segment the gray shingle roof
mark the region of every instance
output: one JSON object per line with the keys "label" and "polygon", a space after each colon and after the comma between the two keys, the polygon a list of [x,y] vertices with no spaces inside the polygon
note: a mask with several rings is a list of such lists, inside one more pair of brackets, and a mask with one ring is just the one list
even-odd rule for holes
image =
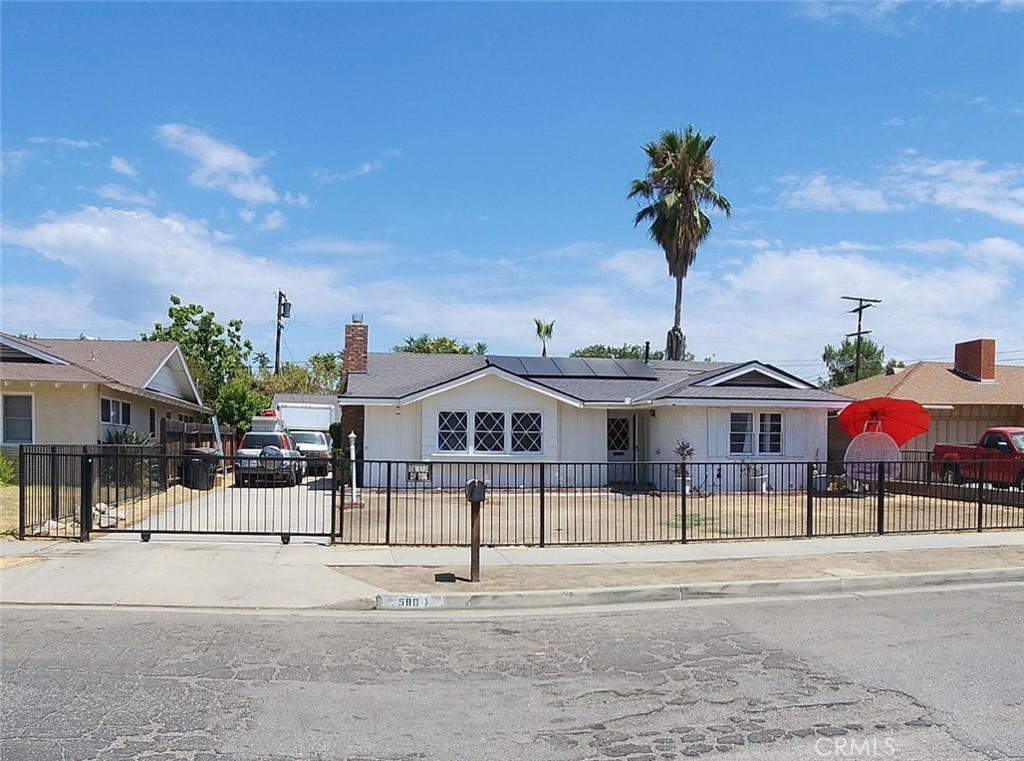
{"label": "gray shingle roof", "polygon": [[910,399],[926,405],[1024,405],[1024,367],[1005,365],[995,365],[995,381],[983,382],[969,379],[954,372],[952,363],[919,362],[891,375],[881,374],[837,388],[837,392],[855,399],[863,399],[882,396]]}
{"label": "gray shingle roof", "polygon": [[[834,402],[840,407],[847,399],[817,388],[741,386],[696,387],[692,385],[742,365],[735,363],[718,362],[710,363],[655,361],[650,362],[651,377],[594,377],[591,372],[580,369],[578,377],[551,377],[539,363],[516,363],[507,357],[490,358],[476,355],[442,355],[399,353],[377,353],[368,355],[368,372],[349,374],[347,391],[341,397],[365,400],[395,400],[422,392],[491,367],[507,372],[512,368],[522,368],[524,373],[514,373],[530,383],[584,403],[619,404],[642,397],[649,401],[701,399]],[[534,366],[541,369],[540,375],[531,375],[527,368]],[[562,364],[563,369],[572,365]]]}
{"label": "gray shingle roof", "polygon": [[[18,339],[24,343],[72,363],[106,380],[141,389],[177,347],[175,342],[130,340],[96,340],[35,338],[31,339]],[[58,366],[30,363],[21,366],[25,368],[59,367]],[[13,368],[20,363],[5,363],[4,369]]]}
{"label": "gray shingle roof", "polygon": [[17,338],[16,342],[69,363],[64,365],[32,361],[5,361],[0,364],[0,378],[25,381],[98,383],[200,412],[210,412],[207,408],[178,397],[145,388],[147,383],[177,348],[177,343],[168,341],[26,338]]}

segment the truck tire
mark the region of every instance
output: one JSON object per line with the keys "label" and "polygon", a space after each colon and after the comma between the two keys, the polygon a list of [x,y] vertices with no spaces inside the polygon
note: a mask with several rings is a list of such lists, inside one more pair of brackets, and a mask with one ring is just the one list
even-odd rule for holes
{"label": "truck tire", "polygon": [[1024,492],[1024,469],[1018,475],[1015,485],[1019,491]]}
{"label": "truck tire", "polygon": [[941,479],[945,484],[958,485],[962,483],[962,478],[958,467],[954,465],[946,465],[942,467],[941,475]]}

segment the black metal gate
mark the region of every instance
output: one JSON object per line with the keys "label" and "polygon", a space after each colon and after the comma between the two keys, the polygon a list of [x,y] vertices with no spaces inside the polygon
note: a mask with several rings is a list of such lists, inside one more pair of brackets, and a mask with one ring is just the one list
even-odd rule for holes
{"label": "black metal gate", "polygon": [[258,474],[246,476],[244,486],[235,483],[238,467],[251,464],[247,459],[223,457],[210,450],[195,450],[179,455],[164,455],[154,447],[110,446],[34,445],[20,448],[19,536],[88,539],[92,532],[140,534],[145,542],[153,534],[238,535],[274,535],[287,543],[293,535],[334,538],[339,491],[332,466],[325,475],[307,475],[306,462],[300,458],[279,457],[261,465]]}

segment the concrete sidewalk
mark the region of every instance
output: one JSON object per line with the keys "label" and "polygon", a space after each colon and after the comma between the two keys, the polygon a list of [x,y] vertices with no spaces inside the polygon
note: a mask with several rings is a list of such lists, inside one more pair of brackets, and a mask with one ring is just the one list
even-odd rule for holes
{"label": "concrete sidewalk", "polygon": [[275,610],[327,609],[510,608],[670,601],[707,597],[840,593],[861,590],[972,582],[1024,581],[1024,531],[975,533],[606,547],[488,548],[481,550],[482,580],[477,584],[468,583],[468,548],[332,547],[295,538],[287,547],[267,538],[203,538],[154,535],[150,543],[142,543],[133,535],[116,535],[83,544],[68,542],[0,542],[0,602],[7,604],[92,605]]}

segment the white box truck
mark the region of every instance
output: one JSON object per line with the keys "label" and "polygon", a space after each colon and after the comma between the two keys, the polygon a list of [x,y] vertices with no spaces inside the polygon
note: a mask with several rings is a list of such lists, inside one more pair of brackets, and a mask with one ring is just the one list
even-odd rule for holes
{"label": "white box truck", "polygon": [[288,430],[296,441],[299,450],[307,460],[307,471],[311,474],[327,475],[330,471],[331,455],[331,441],[329,431],[331,424],[340,421],[340,406],[335,402],[295,401],[294,400],[276,400],[275,407]]}

